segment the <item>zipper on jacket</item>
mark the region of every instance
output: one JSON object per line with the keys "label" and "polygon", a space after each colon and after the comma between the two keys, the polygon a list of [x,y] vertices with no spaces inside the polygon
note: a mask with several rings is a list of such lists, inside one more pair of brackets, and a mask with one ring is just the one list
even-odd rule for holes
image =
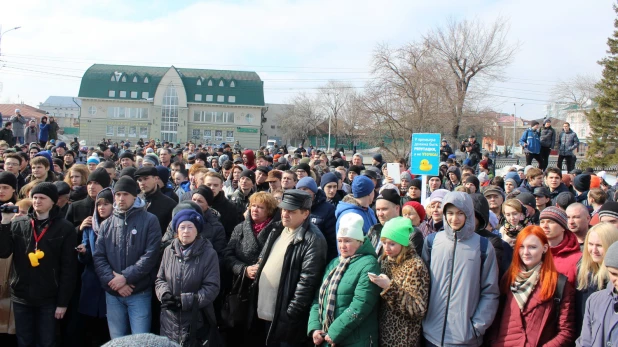
{"label": "zipper on jacket", "polygon": [[450,302],[452,287],[453,274],[454,270],[455,258],[456,247],[458,242],[457,236],[457,232],[454,232],[454,243],[452,257],[451,268],[449,282],[447,299],[446,306],[446,310],[445,314],[441,340],[441,346],[444,346],[445,332],[449,310]]}

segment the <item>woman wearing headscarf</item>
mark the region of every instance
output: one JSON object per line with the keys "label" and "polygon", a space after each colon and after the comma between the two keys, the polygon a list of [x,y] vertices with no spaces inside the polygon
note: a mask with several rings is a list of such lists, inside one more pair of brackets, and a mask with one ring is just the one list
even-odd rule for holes
{"label": "woman wearing headscarf", "polygon": [[[501,292],[503,297],[489,334],[485,340],[487,346],[568,346],[573,344],[577,335],[575,331],[574,312],[574,299],[575,291],[564,275],[558,273],[554,263],[552,254],[548,240],[543,229],[537,226],[527,226],[517,236],[511,265],[501,282]],[[562,293],[560,298],[555,298],[555,293]]]}
{"label": "woman wearing headscarf", "polygon": [[332,260],[326,268],[323,282],[318,292],[311,309],[308,326],[308,334],[317,346],[335,345],[342,346],[366,346],[377,345],[379,340],[378,327],[378,303],[381,289],[371,281],[368,274],[379,274],[380,268],[374,248],[369,240],[363,236],[363,219],[359,214],[349,213],[341,217],[337,234],[340,256]]}
{"label": "woman wearing headscarf", "polygon": [[203,216],[191,208],[177,212],[172,221],[173,230],[177,233],[177,238],[165,249],[155,284],[156,297],[161,301],[161,325],[160,334],[181,345],[194,342],[189,340],[189,329],[200,329],[206,322],[199,319],[192,323],[192,311],[195,306],[200,310],[206,310],[208,314],[213,314],[212,303],[218,295],[220,286],[219,273],[219,264],[217,256],[209,241],[197,236],[203,225]]}

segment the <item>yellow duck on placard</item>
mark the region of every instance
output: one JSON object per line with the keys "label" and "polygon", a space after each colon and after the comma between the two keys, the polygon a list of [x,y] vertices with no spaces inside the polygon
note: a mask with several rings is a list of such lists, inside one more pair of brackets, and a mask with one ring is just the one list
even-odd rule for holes
{"label": "yellow duck on placard", "polygon": [[39,259],[42,259],[44,256],[44,252],[40,250],[35,250],[37,251],[28,253],[28,257],[30,261],[32,266],[35,267],[39,266]]}
{"label": "yellow duck on placard", "polygon": [[432,168],[432,166],[427,159],[423,159],[422,161],[421,159],[420,165],[419,167],[421,171],[430,171]]}

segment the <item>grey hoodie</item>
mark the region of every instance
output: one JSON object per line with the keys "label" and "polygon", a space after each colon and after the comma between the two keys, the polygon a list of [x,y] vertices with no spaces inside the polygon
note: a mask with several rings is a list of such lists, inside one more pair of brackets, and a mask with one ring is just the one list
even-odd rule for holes
{"label": "grey hoodie", "polygon": [[[474,232],[475,226],[474,204],[469,194],[458,192],[450,192],[443,198],[444,214],[444,231],[436,233],[430,255],[427,238],[423,248],[423,258],[429,265],[431,284],[428,311],[423,323],[423,333],[425,338],[434,345],[443,346],[480,346],[483,342],[483,336],[492,323],[499,304],[499,291],[498,266],[493,246],[488,242],[487,257],[481,268],[480,236]],[[450,204],[465,212],[466,220],[464,226],[458,231],[453,230],[447,222],[447,209]]]}
{"label": "grey hoodie", "polygon": [[122,274],[126,279],[127,283],[135,286],[133,293],[139,293],[150,289],[154,284],[154,280],[156,276],[160,250],[161,234],[159,222],[155,216],[147,211],[143,200],[137,197],[132,207],[126,212],[119,212],[115,202],[113,214],[102,223],[93,258],[96,272],[105,290],[112,295],[120,295],[106,285],[114,278],[113,272]]}

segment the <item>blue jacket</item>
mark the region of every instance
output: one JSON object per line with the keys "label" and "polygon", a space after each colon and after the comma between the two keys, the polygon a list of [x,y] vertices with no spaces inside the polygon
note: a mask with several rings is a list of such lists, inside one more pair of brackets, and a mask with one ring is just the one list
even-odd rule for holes
{"label": "blue jacket", "polygon": [[522,147],[527,144],[524,150],[525,153],[538,154],[540,153],[541,145],[539,132],[529,128],[522,135],[519,142]]}
{"label": "blue jacket", "polygon": [[[85,246],[86,250],[85,254],[78,253],[78,260],[82,263],[86,265],[81,277],[82,285],[82,289],[80,295],[78,312],[91,317],[106,318],[106,301],[105,292],[102,287],[96,272],[92,255],[96,249],[96,242],[101,224],[100,218],[96,210],[96,202],[95,204],[95,211],[93,217],[93,226],[85,229],[84,228],[82,242]],[[110,188],[106,188],[103,190],[110,190]],[[97,199],[101,193],[97,194]]]}
{"label": "blue jacket", "polygon": [[337,257],[338,252],[336,232],[335,226],[336,228],[335,206],[328,202],[327,201],[325,193],[320,189],[318,189],[313,202],[311,210],[310,219],[313,224],[317,226],[324,236],[328,245],[327,256],[327,260],[329,261]]}
{"label": "blue jacket", "polygon": [[613,333],[618,327],[617,325],[612,325],[609,332],[604,330],[606,320],[609,320],[614,315],[613,308],[616,301],[614,292],[614,287],[611,280],[605,289],[592,294],[587,300],[585,305],[584,318],[580,337],[576,341],[576,345],[584,347],[599,347],[606,346],[607,342],[613,342],[612,346],[616,342],[611,340]]}
{"label": "blue jacket", "polygon": [[342,216],[348,213],[354,213],[358,214],[363,217],[364,224],[363,225],[363,232],[366,236],[371,226],[372,226],[378,223],[377,219],[374,212],[371,208],[364,208],[359,205],[353,197],[352,195],[346,195],[343,199],[336,207],[335,215],[337,219],[336,228],[336,232],[339,228],[339,222]]}
{"label": "blue jacket", "polygon": [[39,141],[48,141],[49,137],[49,128],[50,128],[49,124],[41,124],[43,123],[39,124],[39,133],[38,137]]}
{"label": "blue jacket", "polygon": [[112,295],[119,296],[118,292],[108,287],[107,283],[114,278],[113,272],[123,274],[126,279],[127,283],[135,286],[133,293],[138,293],[152,289],[157,272],[162,232],[157,217],[146,211],[146,206],[143,200],[137,197],[133,206],[126,212],[120,212],[115,203],[113,215],[102,223],[93,257],[96,271],[104,289]]}

